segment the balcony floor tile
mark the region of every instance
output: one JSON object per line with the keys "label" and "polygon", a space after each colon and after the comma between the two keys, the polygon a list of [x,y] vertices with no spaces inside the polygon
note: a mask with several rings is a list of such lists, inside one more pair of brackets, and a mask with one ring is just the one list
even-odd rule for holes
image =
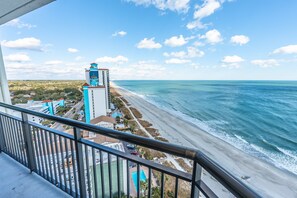
{"label": "balcony floor tile", "polygon": [[28,169],[19,163],[2,152],[0,155],[0,197],[3,198],[40,198],[40,197],[44,198],[55,197],[72,197],[50,183],[35,173],[31,173]]}

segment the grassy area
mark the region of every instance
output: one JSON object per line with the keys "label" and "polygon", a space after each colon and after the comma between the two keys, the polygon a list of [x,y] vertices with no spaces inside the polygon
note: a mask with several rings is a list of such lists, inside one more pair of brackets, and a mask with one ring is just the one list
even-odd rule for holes
{"label": "grassy area", "polygon": [[167,156],[162,152],[150,149],[143,147],[138,147],[139,154],[140,153],[141,153],[145,159],[149,160],[153,160],[155,158],[163,158]]}
{"label": "grassy area", "polygon": [[192,173],[192,167],[191,167],[181,158],[179,158],[175,160],[179,163],[179,164],[186,172],[191,173]]}
{"label": "grassy area", "polygon": [[122,95],[118,94],[118,92],[116,92],[115,88],[111,87],[110,90],[110,92],[113,97],[118,97]]}
{"label": "grassy area", "polygon": [[169,142],[166,138],[159,136],[157,137],[155,137],[155,139],[161,141],[165,142]]}
{"label": "grassy area", "polygon": [[160,135],[158,132],[158,130],[154,128],[144,128],[154,137],[156,137]]}
{"label": "grassy area", "polygon": [[131,120],[133,117],[130,112],[127,108],[123,106],[124,107],[120,108],[121,112],[124,114],[124,118],[128,119],[126,120]]}
{"label": "grassy area", "polygon": [[40,80],[26,80],[24,81],[20,80],[15,81],[9,81],[9,87],[11,94],[13,104],[20,103],[26,103],[30,98],[37,101],[50,99],[51,100],[57,100],[63,98],[67,100],[80,101],[82,98],[82,93],[81,91],[84,81],[75,80],[71,81],[71,80],[66,81],[58,80],[48,80],[44,81]]}
{"label": "grassy area", "polygon": [[139,122],[144,128],[150,127],[153,125],[151,123],[145,120],[139,120],[141,119],[138,120]]}
{"label": "grassy area", "polygon": [[123,97],[121,96],[120,98],[128,105],[130,105],[128,101]]}
{"label": "grassy area", "polygon": [[142,118],[142,114],[135,108],[134,107],[130,107],[130,111],[131,110],[133,114],[137,119]]}
{"label": "grassy area", "polygon": [[171,168],[176,169],[176,168],[172,162],[167,160],[163,163],[163,165]]}
{"label": "grassy area", "polygon": [[133,134],[145,137],[149,137],[143,130],[139,129],[138,129],[134,131]]}

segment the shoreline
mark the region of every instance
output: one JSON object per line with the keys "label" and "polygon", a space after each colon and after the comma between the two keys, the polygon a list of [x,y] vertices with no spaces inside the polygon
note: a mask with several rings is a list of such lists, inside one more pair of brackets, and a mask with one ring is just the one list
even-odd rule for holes
{"label": "shoreline", "polygon": [[[297,182],[297,176],[288,171],[282,170],[268,163],[247,154],[230,144],[215,136],[201,129],[192,122],[184,120],[178,116],[164,110],[151,103],[132,92],[118,86],[114,83],[112,83],[112,87],[130,103],[134,107],[142,113],[144,119],[152,123],[154,128],[158,129],[161,135],[172,143],[189,147],[195,148],[200,150],[211,158],[261,195],[267,197],[281,197],[285,194],[289,197],[293,197],[297,196],[297,186],[293,184]],[[197,137],[201,137],[198,141]]]}

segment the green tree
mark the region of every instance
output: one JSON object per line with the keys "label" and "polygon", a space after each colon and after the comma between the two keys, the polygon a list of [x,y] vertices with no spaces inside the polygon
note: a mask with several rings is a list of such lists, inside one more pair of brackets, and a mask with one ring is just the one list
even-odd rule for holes
{"label": "green tree", "polygon": [[134,132],[136,127],[135,124],[131,124],[130,127],[131,132],[133,133]]}
{"label": "green tree", "polygon": [[120,123],[120,116],[117,116],[116,118],[116,122],[119,123]]}
{"label": "green tree", "polygon": [[152,198],[160,198],[161,196],[161,191],[160,187],[156,186],[158,187],[153,187],[152,190]]}
{"label": "green tree", "polygon": [[146,181],[140,181],[140,190],[141,196],[147,197],[145,196],[147,196],[148,188],[148,182]]}
{"label": "green tree", "polygon": [[129,123],[127,119],[125,118],[124,117],[123,123],[125,127],[127,127]]}

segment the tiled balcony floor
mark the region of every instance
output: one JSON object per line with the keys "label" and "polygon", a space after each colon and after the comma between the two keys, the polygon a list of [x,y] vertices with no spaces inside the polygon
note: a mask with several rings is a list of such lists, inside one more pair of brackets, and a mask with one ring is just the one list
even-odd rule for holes
{"label": "tiled balcony floor", "polygon": [[3,198],[49,198],[56,197],[54,198],[67,197],[72,197],[47,181],[36,174],[31,172],[25,167],[2,152],[0,155],[0,197]]}

